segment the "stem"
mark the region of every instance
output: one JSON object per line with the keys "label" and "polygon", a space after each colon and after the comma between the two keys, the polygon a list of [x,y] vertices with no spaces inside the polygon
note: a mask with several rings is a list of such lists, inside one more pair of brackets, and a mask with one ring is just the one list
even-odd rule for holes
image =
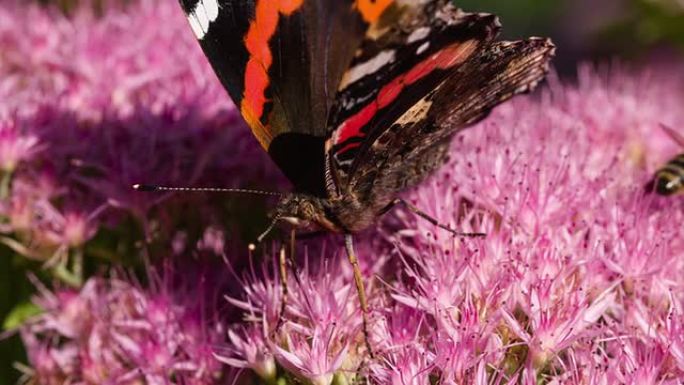
{"label": "stem", "polygon": [[52,268],[51,270],[54,276],[71,287],[78,288],[82,287],[83,283],[83,250],[80,246],[79,248],[75,248],[72,256],[71,271],[69,268],[69,258],[65,258]]}
{"label": "stem", "polygon": [[10,186],[12,177],[12,172],[6,171],[8,172],[3,172],[2,178],[0,180],[0,199],[6,199],[9,195]]}
{"label": "stem", "polygon": [[55,266],[52,270],[54,276],[58,279],[70,286],[76,288],[80,288],[82,285],[82,281],[71,272],[69,270],[64,263],[60,263],[59,265]]}
{"label": "stem", "polygon": [[83,249],[82,247],[77,247],[74,251],[72,266],[72,273],[73,277],[77,280],[81,287],[83,283],[83,264],[84,260]]}

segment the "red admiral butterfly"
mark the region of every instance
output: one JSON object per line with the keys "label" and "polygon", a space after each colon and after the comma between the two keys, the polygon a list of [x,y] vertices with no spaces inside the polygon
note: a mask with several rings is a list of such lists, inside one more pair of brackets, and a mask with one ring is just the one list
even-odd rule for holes
{"label": "red admiral butterfly", "polygon": [[[361,277],[353,250],[351,234],[366,228],[394,205],[403,202],[396,198],[399,192],[418,183],[446,160],[450,140],[456,132],[483,119],[492,108],[516,94],[530,90],[545,76],[554,47],[548,39],[533,38],[514,42],[493,42],[500,28],[497,17],[487,14],[464,13],[447,0],[180,0],[192,28],[212,66],[258,140],[295,187],[296,193],[285,196],[274,210],[274,221],[285,220],[299,226],[313,226],[345,235],[348,254],[355,269],[357,287],[364,315],[367,309]],[[429,218],[414,207],[408,207],[421,216]]]}

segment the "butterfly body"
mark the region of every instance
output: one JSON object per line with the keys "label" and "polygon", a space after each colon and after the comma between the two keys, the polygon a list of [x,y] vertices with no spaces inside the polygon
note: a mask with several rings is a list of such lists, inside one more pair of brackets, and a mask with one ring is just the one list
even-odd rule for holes
{"label": "butterfly body", "polygon": [[280,218],[297,227],[314,230],[320,229],[335,233],[353,233],[363,230],[374,222],[375,215],[363,204],[349,195],[334,199],[326,199],[304,194],[288,194],[280,201],[274,210],[272,216]]}

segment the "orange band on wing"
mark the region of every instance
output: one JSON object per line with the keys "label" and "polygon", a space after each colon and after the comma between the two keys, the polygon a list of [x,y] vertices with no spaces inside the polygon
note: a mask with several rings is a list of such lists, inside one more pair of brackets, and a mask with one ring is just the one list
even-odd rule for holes
{"label": "orange band on wing", "polygon": [[267,101],[266,92],[270,85],[270,81],[268,73],[273,61],[271,50],[269,44],[270,40],[277,30],[280,14],[288,16],[301,7],[305,0],[257,0],[255,8],[255,17],[250,24],[247,34],[244,39],[245,46],[249,54],[249,59],[245,70],[244,93],[240,108],[243,116],[264,149],[268,150],[268,146],[273,138],[272,133],[268,125],[264,125],[261,121]]}
{"label": "orange band on wing", "polygon": [[377,21],[385,10],[392,4],[394,0],[355,0],[355,6],[359,11],[362,15],[365,21],[369,23],[373,23]]}

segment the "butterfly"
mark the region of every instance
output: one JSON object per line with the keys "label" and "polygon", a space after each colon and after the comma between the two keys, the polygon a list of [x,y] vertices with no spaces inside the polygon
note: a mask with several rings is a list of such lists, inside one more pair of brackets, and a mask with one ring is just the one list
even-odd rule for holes
{"label": "butterfly", "polygon": [[383,214],[397,204],[404,204],[427,220],[432,218],[397,197],[400,192],[417,184],[443,163],[449,154],[449,143],[455,133],[482,120],[494,107],[515,95],[533,89],[546,75],[555,48],[549,39],[537,38],[509,42],[495,40],[501,28],[497,17],[489,14],[464,12],[445,0],[180,0],[192,30],[218,77],[235,103],[257,140],[294,186],[295,192],[284,196],[273,211],[273,222],[286,221],[298,227],[313,227],[344,235],[347,253],[353,266],[366,329],[367,306],[362,278],[354,251],[352,235],[370,226]]}

